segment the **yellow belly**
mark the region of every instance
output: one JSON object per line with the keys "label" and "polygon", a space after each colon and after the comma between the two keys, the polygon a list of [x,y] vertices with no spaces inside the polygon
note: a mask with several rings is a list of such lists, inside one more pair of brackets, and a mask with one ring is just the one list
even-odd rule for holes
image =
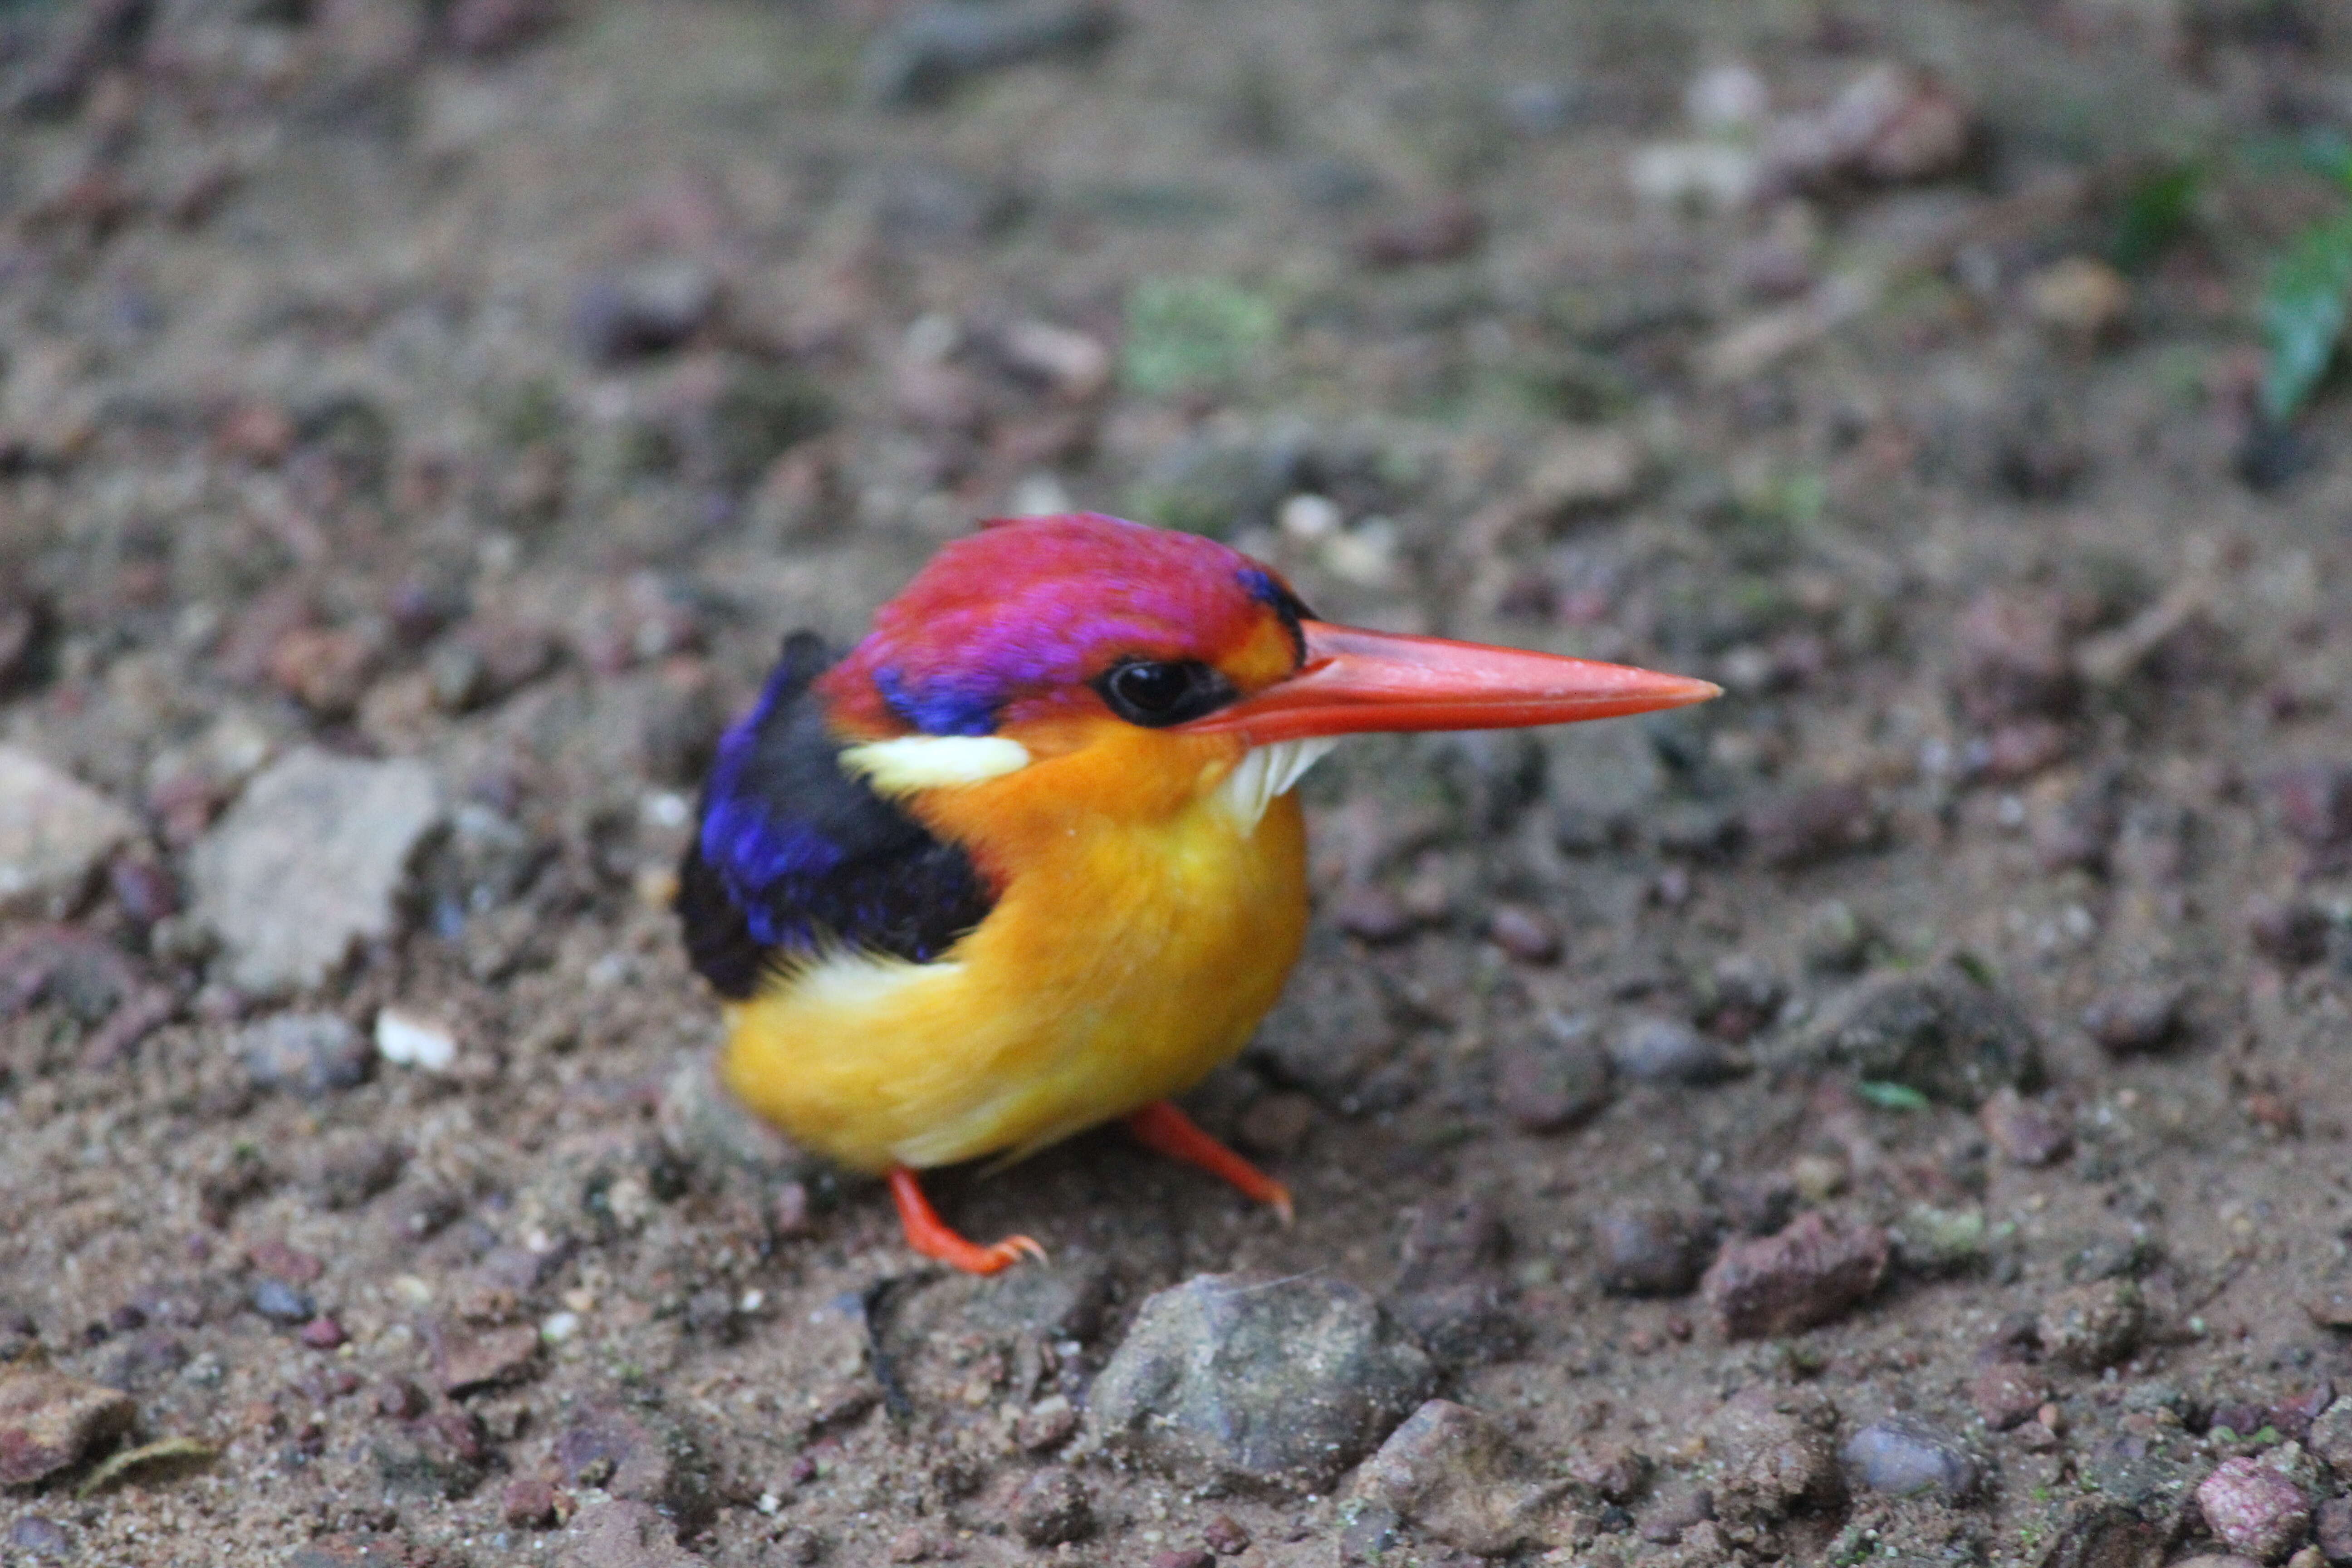
{"label": "yellow belly", "polygon": [[984,922],[936,963],[835,956],[795,971],[730,1011],[723,1075],[736,1095],[797,1141],[854,1168],[928,1167],[1008,1151],[1018,1156],[1186,1089],[1239,1051],[1276,998],[1301,946],[1307,914],[1302,819],[1295,798],[1285,795],[1248,828],[1207,798],[1155,824],[1076,817],[1045,851],[1029,857]]}

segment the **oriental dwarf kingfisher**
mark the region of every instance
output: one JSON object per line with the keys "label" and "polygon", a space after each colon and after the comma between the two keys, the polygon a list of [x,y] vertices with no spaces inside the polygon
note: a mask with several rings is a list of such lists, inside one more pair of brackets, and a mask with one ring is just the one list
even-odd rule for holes
{"label": "oriental dwarf kingfisher", "polygon": [[1119,1119],[1146,1146],[1202,1168],[1289,1217],[1287,1190],[1195,1127],[1171,1100],[1244,1047],[1299,955],[1309,912],[1303,816],[1292,787],[1316,760],[1349,733],[1503,728],[1568,722],[1676,707],[1718,695],[1712,683],[1575,658],[1340,626],[1317,620],[1277,573],[1218,542],[1090,513],[996,522],[940,550],[845,656],[795,633],[751,710],[721,738],[680,872],[677,902],[690,959],[724,1002],[723,1081],[751,1110],[815,1152],[887,1179],[912,1249],[961,1269],[989,1274],[1043,1249],[1024,1235],[981,1246],[950,1229],[925,1199],[917,1172],[987,1155],[1019,1158],[1097,1124]]}

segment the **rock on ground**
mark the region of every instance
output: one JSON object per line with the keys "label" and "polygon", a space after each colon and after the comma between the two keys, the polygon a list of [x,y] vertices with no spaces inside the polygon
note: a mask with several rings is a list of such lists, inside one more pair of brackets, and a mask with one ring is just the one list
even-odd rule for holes
{"label": "rock on ground", "polygon": [[189,856],[194,912],[224,942],[226,978],[243,990],[265,995],[319,986],[344,963],[357,943],[394,936],[400,921],[399,900],[416,852],[443,815],[440,792],[432,772],[415,760],[365,762],[304,748],[289,755],[253,780],[235,806]]}
{"label": "rock on ground", "polygon": [[617,1499],[591,1504],[579,1512],[565,1533],[561,1560],[582,1568],[703,1568],[704,1559],[677,1544],[675,1525],[649,1503]]}
{"label": "rock on ground", "polygon": [[1931,1494],[1948,1500],[1962,1500],[1976,1492],[1979,1477],[1976,1463],[1955,1436],[1916,1416],[1896,1413],[1856,1431],[1843,1447],[1843,1457],[1853,1480],[1865,1489],[1907,1496]]}
{"label": "rock on ground", "polygon": [[2122,1361],[2138,1345],[2146,1326],[2145,1307],[2137,1286],[2130,1279],[2105,1279],[2061,1290],[2046,1303],[2039,1320],[2038,1333],[2043,1351],[2052,1360],[2077,1370],[2094,1372]]}
{"label": "rock on ground", "polygon": [[1203,1275],[1150,1298],[1093,1388],[1088,1428],[1096,1443],[1189,1480],[1324,1487],[1376,1446],[1433,1390],[1433,1364],[1368,1294],[1342,1282],[1313,1278],[1265,1280],[1230,1275]]}
{"label": "rock on ground", "polygon": [[2311,1508],[2302,1490],[2284,1476],[2249,1458],[2235,1458],[2225,1460],[2197,1488],[2197,1501],[2214,1534],[2231,1548],[2261,1562],[2276,1562],[2302,1542],[2312,1527]]}
{"label": "rock on ground", "polygon": [[247,1027],[237,1037],[237,1047],[251,1080],[257,1089],[285,1090],[304,1099],[317,1099],[355,1087],[366,1079],[374,1057],[368,1044],[346,1020],[330,1012],[277,1014]]}
{"label": "rock on ground", "polygon": [[100,1446],[130,1429],[137,1415],[133,1401],[120,1392],[66,1375],[46,1365],[17,1365],[0,1374],[0,1485],[14,1486],[35,1482],[77,1463]]}
{"label": "rock on ground", "polygon": [[1472,1409],[1448,1400],[1432,1399],[1416,1410],[1360,1468],[1350,1484],[1351,1495],[1369,1508],[1385,1510],[1429,1540],[1483,1557],[1501,1556],[1552,1539],[1571,1483],[1546,1477],[1499,1427]]}
{"label": "rock on ground", "polygon": [[1899,1082],[1945,1102],[1974,1108],[2002,1086],[2030,1090],[2040,1083],[2042,1070],[2037,1037],[2030,1021],[2009,997],[1958,973],[1895,978],[1865,989],[1811,1037],[1810,1050],[1821,1059],[1849,1068],[1864,1079]]}
{"label": "rock on ground", "polygon": [[127,811],[33,753],[19,747],[0,745],[0,917],[62,919],[80,900],[105,858],[137,836],[140,825]]}
{"label": "rock on ground", "polygon": [[1836,1506],[1847,1495],[1835,1436],[1839,1413],[1827,1397],[1814,1391],[1758,1386],[1740,1391],[1716,1414],[1706,1430],[1710,1451],[1720,1459],[1722,1500],[1738,1510],[1772,1518],[1799,1509]]}
{"label": "rock on ground", "polygon": [[1875,1290],[1889,1258],[1891,1242],[1883,1228],[1811,1211],[1771,1237],[1727,1246],[1701,1282],[1704,1295],[1721,1321],[1727,1337],[1737,1340],[1791,1333],[1836,1319]]}

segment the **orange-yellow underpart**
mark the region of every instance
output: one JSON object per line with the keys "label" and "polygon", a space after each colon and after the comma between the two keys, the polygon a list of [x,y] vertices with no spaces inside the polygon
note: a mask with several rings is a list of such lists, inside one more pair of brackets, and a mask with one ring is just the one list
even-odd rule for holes
{"label": "orange-yellow underpart", "polygon": [[842,955],[814,960],[778,975],[753,999],[730,1006],[723,1075],[737,1096],[802,1143],[856,1169],[924,1168],[998,1153],[1019,1156],[1186,1089],[1238,1052],[1277,996],[1302,943],[1307,913],[1303,821],[1294,796],[1278,797],[1255,824],[1238,822],[1215,792],[1243,753],[1239,740],[1138,729],[1111,719],[1072,716],[1024,725],[1015,735],[1038,759],[1018,772],[968,786],[928,791],[905,802],[934,832],[962,845],[1002,890],[982,925],[932,964]]}

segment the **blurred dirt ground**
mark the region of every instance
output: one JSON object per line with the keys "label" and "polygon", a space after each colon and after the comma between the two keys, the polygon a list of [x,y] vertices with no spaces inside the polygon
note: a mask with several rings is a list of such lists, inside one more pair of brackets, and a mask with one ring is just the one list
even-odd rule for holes
{"label": "blurred dirt ground", "polygon": [[[2352,430],[2334,393],[2291,430],[2257,421],[2255,300],[2277,247],[2337,200],[2276,150],[2352,122],[2352,27],[2297,0],[1664,4],[444,0],[21,0],[0,10],[0,1561],[145,1563],[1545,1563],[2352,1562],[2352,1278],[2345,1135],[2352,1110]],[[1076,506],[1217,532],[1281,565],[1325,616],[1622,658],[1718,679],[1731,694],[1702,711],[1551,734],[1356,742],[1312,776],[1318,931],[1288,1001],[1194,1109],[1293,1186],[1295,1229],[1107,1134],[935,1189],[969,1233],[1034,1233],[1055,1263],[978,1282],[917,1267],[876,1186],[835,1179],[731,1116],[701,1071],[717,1024],[666,910],[700,766],[791,628],[845,638],[936,545],[986,516]],[[1360,1363],[1283,1353],[1187,1311],[1230,1273],[1270,1282]],[[1156,1334],[1242,1413],[1175,1458],[1141,1363]],[[1301,1472],[1264,1458],[1297,1411],[1359,1397],[1371,1413]]]}

